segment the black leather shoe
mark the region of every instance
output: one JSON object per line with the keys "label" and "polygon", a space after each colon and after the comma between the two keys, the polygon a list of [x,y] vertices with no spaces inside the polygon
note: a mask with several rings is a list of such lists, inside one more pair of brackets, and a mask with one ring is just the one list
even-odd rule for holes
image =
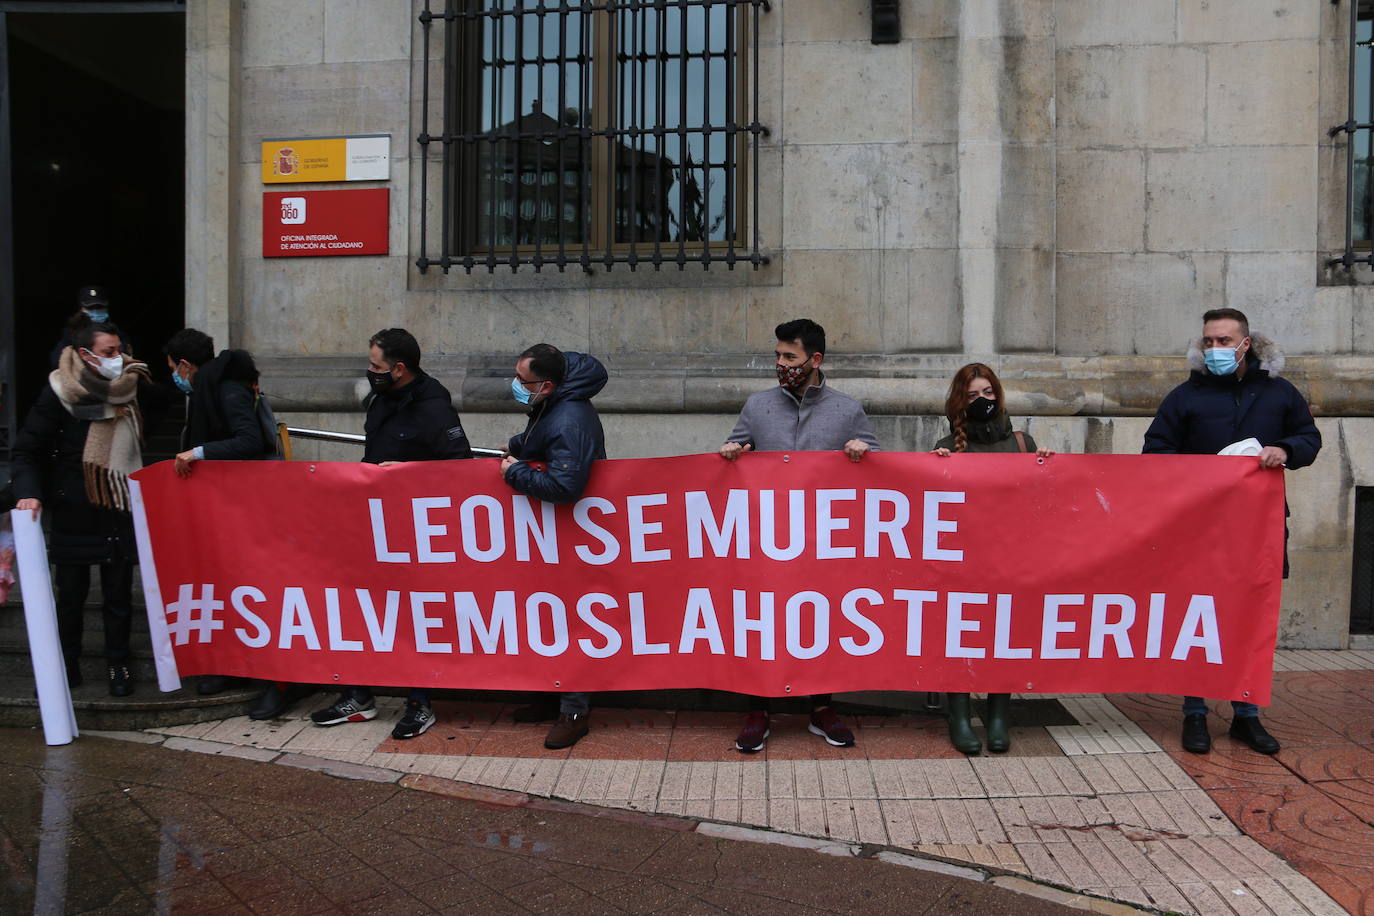
{"label": "black leather shoe", "polygon": [[213,676],[202,676],[196,684],[196,693],[202,696],[209,696],[224,692],[232,687],[238,679],[233,677]]}
{"label": "black leather shoe", "polygon": [[133,680],[128,668],[122,665],[108,666],[108,691],[111,696],[122,697],[131,695],[133,691]]}
{"label": "black leather shoe", "polygon": [[1233,719],[1229,730],[1229,734],[1231,738],[1241,741],[1257,752],[1268,755],[1276,754],[1281,748],[1280,744],[1261,724],[1258,717],[1243,717]]}
{"label": "black leather shoe", "polygon": [[1181,740],[1182,748],[1190,752],[1202,754],[1210,751],[1212,743],[1207,727],[1205,714],[1195,714],[1185,715],[1183,725]]}
{"label": "black leather shoe", "polygon": [[259,721],[276,718],[283,714],[286,710],[297,697],[290,688],[280,688],[275,685],[268,685],[254,702],[248,711],[248,715],[251,720]]}

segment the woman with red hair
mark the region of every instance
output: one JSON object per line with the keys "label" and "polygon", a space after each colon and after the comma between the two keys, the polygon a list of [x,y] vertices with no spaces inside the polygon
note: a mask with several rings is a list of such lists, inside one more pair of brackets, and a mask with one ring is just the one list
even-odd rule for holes
{"label": "woman with red hair", "polygon": [[[944,412],[950,423],[951,433],[937,442],[933,451],[943,458],[957,453],[1032,452],[1042,459],[1054,454],[1049,448],[1039,448],[1029,434],[1014,430],[1005,408],[1003,388],[995,372],[987,364],[971,363],[958,370],[950,384]],[[982,743],[970,724],[970,696],[966,693],[947,693],[949,735],[954,748],[973,756],[981,751]],[[1010,693],[988,694],[988,712],[986,726],[988,750],[996,754],[1010,749],[1009,718]]]}

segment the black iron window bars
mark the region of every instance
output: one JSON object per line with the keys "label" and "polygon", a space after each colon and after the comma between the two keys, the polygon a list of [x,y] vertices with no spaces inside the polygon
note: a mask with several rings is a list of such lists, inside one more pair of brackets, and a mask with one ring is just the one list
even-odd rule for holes
{"label": "black iron window bars", "polygon": [[1374,265],[1374,178],[1374,40],[1374,0],[1351,0],[1350,5],[1347,121],[1329,128],[1328,135],[1346,134],[1346,217],[1343,255],[1327,262],[1332,265],[1340,264],[1349,269],[1358,264]]}
{"label": "black iron window bars", "polygon": [[[423,36],[422,94],[419,269],[481,268],[565,267],[662,266],[766,264],[759,237],[759,146],[768,131],[759,121],[759,19],[770,8],[768,0],[447,0],[441,13],[427,0],[420,18]],[[442,132],[430,134],[430,47],[437,31],[444,40]],[[441,175],[438,257],[430,257],[430,168]]]}

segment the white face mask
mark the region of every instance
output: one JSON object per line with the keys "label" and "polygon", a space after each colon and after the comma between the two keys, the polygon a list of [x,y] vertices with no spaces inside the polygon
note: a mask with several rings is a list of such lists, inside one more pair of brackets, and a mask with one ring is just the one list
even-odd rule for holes
{"label": "white face mask", "polygon": [[97,365],[90,367],[105,379],[112,380],[116,379],[123,373],[124,362],[122,356],[106,357],[99,357],[87,350],[88,355],[97,361]]}

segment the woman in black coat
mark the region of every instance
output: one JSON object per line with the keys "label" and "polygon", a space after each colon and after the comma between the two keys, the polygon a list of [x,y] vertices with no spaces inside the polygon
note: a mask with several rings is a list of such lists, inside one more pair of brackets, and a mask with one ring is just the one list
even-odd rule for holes
{"label": "woman in black coat", "polygon": [[142,415],[136,400],[150,389],[146,367],[122,352],[118,330],[109,324],[92,324],[81,329],[25,420],[13,450],[13,488],[18,510],[47,508],[51,522],[49,557],[54,566],[58,627],[70,685],[79,685],[84,607],[90,584],[90,566],[99,565],[109,693],[122,697],[132,692],[132,679],[128,668],[133,574],[137,556],[132,517],[128,507],[127,473],[141,465]]}

